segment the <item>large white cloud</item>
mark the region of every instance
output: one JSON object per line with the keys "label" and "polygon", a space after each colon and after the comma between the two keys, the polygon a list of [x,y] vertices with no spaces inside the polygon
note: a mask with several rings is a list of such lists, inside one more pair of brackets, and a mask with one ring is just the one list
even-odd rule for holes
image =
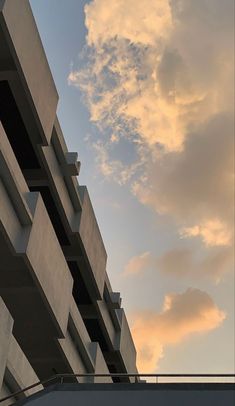
{"label": "large white cloud", "polygon": [[217,307],[210,296],[206,293],[200,290],[191,288],[182,293],[166,295],[162,311],[158,313],[153,311],[140,311],[131,317],[132,327],[131,329],[137,350],[137,365],[140,372],[144,373],[148,373],[156,371],[160,359],[164,354],[164,349],[168,346],[178,344],[193,334],[205,333],[218,327],[226,317],[224,312]]}

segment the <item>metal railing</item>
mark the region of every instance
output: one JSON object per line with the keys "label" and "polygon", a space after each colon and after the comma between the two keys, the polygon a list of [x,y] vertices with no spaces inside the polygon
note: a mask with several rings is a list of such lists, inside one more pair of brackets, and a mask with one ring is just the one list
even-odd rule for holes
{"label": "metal railing", "polygon": [[[35,388],[40,385],[42,386],[54,383],[58,383],[62,384],[69,379],[74,380],[74,378],[112,378],[116,379],[129,378],[134,378],[134,382],[128,382],[133,384],[142,382],[139,380],[142,378],[155,378],[155,383],[159,385],[159,378],[168,378],[166,379],[176,378],[213,378],[218,380],[211,383],[224,383],[220,378],[233,378],[234,382],[227,382],[230,383],[235,383],[235,374],[146,374],[132,373],[134,374],[126,373],[119,373],[99,374],[91,373],[81,374],[67,373],[65,374],[57,374],[45,380],[39,381],[13,393],[1,399],[0,398],[0,403],[13,398],[16,398],[28,391]],[[177,381],[170,381],[160,383],[180,383],[177,379]],[[192,383],[200,383],[195,381],[191,382]],[[191,383],[188,380],[186,383]],[[87,381],[88,384],[92,382]],[[180,382],[185,383],[185,381]],[[218,377],[220,380],[219,382]]]}

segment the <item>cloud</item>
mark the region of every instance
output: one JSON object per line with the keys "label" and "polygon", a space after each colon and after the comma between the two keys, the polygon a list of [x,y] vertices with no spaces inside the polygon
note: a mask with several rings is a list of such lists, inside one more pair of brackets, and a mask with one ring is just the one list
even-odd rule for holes
{"label": "cloud", "polygon": [[145,179],[136,181],[133,185],[133,192],[142,203],[151,207],[158,213],[171,215],[179,226],[180,232],[183,237],[201,237],[207,246],[232,244],[234,211],[234,159],[233,152],[234,144],[233,135],[234,129],[233,120],[230,114],[220,114],[206,122],[187,138],[184,149],[181,153],[169,153],[151,160],[146,165]]}
{"label": "cloud", "polygon": [[99,140],[95,142],[91,143],[91,145],[96,154],[95,158],[97,166],[102,174],[106,179],[112,179],[120,185],[126,184],[129,179],[137,172],[139,168],[142,164],[141,159],[137,162],[126,164],[124,164],[121,160],[117,159],[110,159],[107,149],[108,147],[112,148],[112,145],[119,142],[119,138],[112,134],[109,140],[105,145]]}
{"label": "cloud", "polygon": [[201,236],[203,240],[207,246],[219,246],[230,245],[232,238],[232,234],[226,225],[221,222],[221,221],[217,219],[206,221],[202,224],[191,227],[186,227],[181,230],[182,237],[190,237]]}
{"label": "cloud", "polygon": [[152,265],[153,261],[150,252],[143,252],[145,253],[138,255],[140,256],[135,256],[130,259],[126,265],[124,271],[124,275],[133,275],[141,273],[145,270],[149,270],[147,269]]}
{"label": "cloud", "polygon": [[201,256],[197,256],[192,248],[177,248],[169,249],[161,255],[157,256],[152,255],[150,252],[145,252],[139,255],[132,257],[128,262],[125,267],[122,275],[131,277],[134,276],[142,276],[149,279],[149,274],[151,271],[151,280],[154,280],[154,276],[157,277],[159,272],[166,276],[177,278],[186,278],[192,280],[203,279],[208,278],[214,282],[219,283],[227,272],[233,268],[234,264],[234,251],[232,246],[216,246],[204,252]]}
{"label": "cloud", "polygon": [[[233,50],[233,0],[227,0],[170,0],[153,1],[115,0],[107,7],[107,0],[94,0],[85,5],[85,21],[88,32],[81,67],[77,69],[73,68],[68,78],[68,83],[81,89],[90,112],[91,121],[95,123],[102,133],[102,139],[93,143],[97,156],[97,165],[104,176],[121,184],[129,183],[132,191],[139,200],[159,213],[171,216],[179,227],[179,232],[184,238],[200,237],[206,247],[232,244],[233,232],[233,130],[234,79],[232,58]],[[113,151],[128,139],[135,153],[132,162],[125,163],[120,158],[112,159]]]}
{"label": "cloud", "polygon": [[[86,24],[88,30],[87,39],[88,44],[98,46],[109,39],[116,38],[125,38],[132,42],[136,42],[145,45],[154,45],[157,37],[168,37],[168,30],[172,24],[171,17],[171,12],[169,4],[167,0],[158,0],[158,2],[153,2],[148,0],[144,0],[140,3],[133,0],[114,0],[108,8],[106,0],[95,0],[85,6]],[[138,25],[135,24],[138,20]]]}
{"label": "cloud", "polygon": [[193,249],[185,248],[177,249],[175,248],[167,251],[155,260],[156,265],[155,269],[166,275],[177,278],[184,278],[197,279],[208,278],[212,280],[216,283],[218,283],[223,279],[225,274],[230,270],[233,269],[234,263],[234,254],[233,247],[216,247],[206,251],[202,257],[197,257]]}
{"label": "cloud", "polygon": [[176,345],[180,343],[194,334],[205,333],[219,327],[225,318],[225,313],[216,306],[210,296],[201,290],[189,288],[183,293],[173,293],[165,296],[162,312],[159,313],[151,311],[141,311],[132,316],[132,325],[131,330],[137,350],[137,365],[140,372],[145,373],[154,372],[158,367],[159,360],[164,356],[164,351],[167,346]]}
{"label": "cloud", "polygon": [[[94,0],[85,6],[85,21],[88,32],[86,53],[87,63],[84,69],[72,71],[69,76],[69,83],[77,85],[84,91],[93,121],[103,128],[110,127],[120,131],[120,122],[125,125],[131,123],[131,129],[137,132],[140,139],[150,145],[159,143],[168,150],[180,150],[189,124],[202,121],[209,116],[231,107],[232,102],[231,79],[233,82],[233,72],[231,60],[231,49],[233,24],[232,13],[233,2],[229,0],[222,4],[219,0],[200,1],[200,7],[196,5],[194,0],[180,1],[161,0],[156,2],[145,0],[138,4],[133,0],[114,0],[109,8],[105,0]],[[203,41],[199,38],[203,34]]]}
{"label": "cloud", "polygon": [[[67,83],[80,89],[90,113],[90,119],[98,128],[100,137],[91,144],[96,152],[96,164],[105,178],[128,186],[139,201],[158,215],[169,216],[178,228],[180,238],[189,239],[192,247],[179,250],[175,246],[157,258],[146,252],[131,259],[125,268],[124,275],[142,275],[149,270],[159,270],[168,275],[196,277],[210,276],[217,283],[231,266],[233,256],[234,178],[233,134],[234,130],[234,80],[233,63],[234,47],[234,4],[233,0],[142,0],[113,0],[108,6],[106,0],[92,0],[84,7],[87,32],[86,46],[77,67],[72,67]],[[134,316],[132,330],[138,352],[138,364],[141,371],[154,371],[167,346],[179,343],[192,334],[208,332],[219,326],[225,318],[225,313],[217,308],[210,296],[200,290],[188,289],[185,293],[166,295],[162,312],[147,311],[140,312]],[[125,150],[131,151],[129,161],[122,160]],[[200,238],[201,244],[191,242]]]}

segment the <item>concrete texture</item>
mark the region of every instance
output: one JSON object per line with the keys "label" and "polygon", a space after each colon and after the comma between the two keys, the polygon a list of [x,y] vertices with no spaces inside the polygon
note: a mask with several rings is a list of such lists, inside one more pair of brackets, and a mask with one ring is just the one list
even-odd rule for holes
{"label": "concrete texture", "polygon": [[[8,378],[10,374],[12,381],[14,378],[16,389],[22,389],[26,387],[39,381],[39,379],[19,345],[13,335],[11,335],[10,343],[8,351],[7,360],[7,368],[8,374],[7,372]],[[43,389],[43,385],[38,385],[38,387],[26,391],[25,395],[28,396]]]}
{"label": "concrete texture", "polygon": [[66,262],[52,226],[44,204],[39,193],[38,193],[34,216],[34,219],[25,253],[23,253],[26,261],[34,273],[34,275],[37,279],[38,287],[43,290],[45,297],[49,304],[49,311],[53,312],[55,322],[59,327],[61,336],[65,334],[67,327],[69,309],[72,292],[72,287],[73,281]]}
{"label": "concrete texture", "polygon": [[[99,344],[97,343],[92,343],[95,355],[95,371],[93,371],[97,374],[108,374],[109,372],[108,368],[101,350]],[[96,383],[102,382],[103,383],[111,383],[112,381],[113,380],[109,377],[95,377],[94,379],[93,377],[93,382]]]}
{"label": "concrete texture", "polygon": [[115,350],[116,341],[118,333],[119,332],[115,329],[110,313],[110,311],[105,301],[99,301],[99,299],[96,303],[97,311],[99,315],[100,323],[102,325],[104,333],[105,333],[109,342],[111,347]]}
{"label": "concrete texture", "polygon": [[124,364],[126,369],[126,372],[131,373],[135,373],[136,371],[136,352],[133,340],[128,323],[126,317],[124,310],[122,313],[121,324],[121,328],[120,332],[118,336],[117,345],[117,349]]}
{"label": "concrete texture", "polygon": [[70,330],[70,334],[75,342],[81,356],[86,367],[86,372],[94,372],[95,368],[95,360],[90,350],[91,346],[91,340],[87,331],[83,320],[75,302],[72,298],[70,305],[70,318],[68,328]]}
{"label": "concrete texture", "polygon": [[103,241],[100,232],[90,199],[86,186],[80,186],[79,189],[80,194],[82,203],[82,210],[80,214],[79,233],[88,261],[93,272],[100,295],[102,298],[104,286],[107,257],[107,256]]}
{"label": "concrete texture", "polygon": [[1,325],[0,332],[0,389],[2,384],[5,369],[7,361],[7,356],[10,343],[11,336],[13,324],[13,320],[1,297],[0,298],[0,327]]}
{"label": "concrete texture", "polygon": [[[0,296],[0,372],[0,398],[7,396],[11,393],[11,390],[16,391],[25,388],[25,387],[35,383],[39,380],[36,374],[16,340],[12,333],[13,323],[13,319]],[[44,388],[40,384],[37,388],[26,391],[26,395],[28,396]],[[13,403],[7,401],[2,404],[7,405]]]}
{"label": "concrete texture", "polygon": [[0,123],[0,154],[1,176],[10,197],[18,213],[18,215],[21,220],[22,224],[27,225],[31,224],[32,218],[30,211],[25,199],[29,191],[27,184],[18,163],[16,158],[13,152],[10,144],[1,122]]}

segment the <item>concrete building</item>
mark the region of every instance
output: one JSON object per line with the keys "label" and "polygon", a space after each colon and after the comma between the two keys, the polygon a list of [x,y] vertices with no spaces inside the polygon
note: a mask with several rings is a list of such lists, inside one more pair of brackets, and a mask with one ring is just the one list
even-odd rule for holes
{"label": "concrete building", "polygon": [[[80,164],[77,160],[77,153],[68,152],[56,113],[58,96],[28,0],[0,0],[0,381],[1,397],[58,373],[83,373],[136,372],[136,353],[124,311],[121,307],[120,294],[112,291],[106,269],[107,255],[94,213],[87,188],[79,185],[77,179]],[[108,376],[107,381],[113,382]]]}

